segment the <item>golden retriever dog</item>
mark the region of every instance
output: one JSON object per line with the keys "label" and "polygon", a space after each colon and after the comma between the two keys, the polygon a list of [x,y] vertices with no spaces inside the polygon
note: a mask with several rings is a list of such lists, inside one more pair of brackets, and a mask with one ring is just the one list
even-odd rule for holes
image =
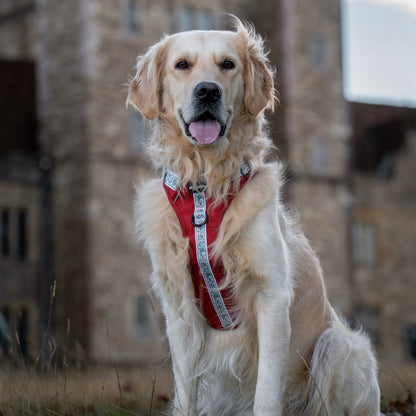
{"label": "golden retriever dog", "polygon": [[235,415],[278,416],[374,416],[379,415],[379,392],[376,361],[367,336],[348,328],[336,314],[328,301],[319,262],[306,239],[281,201],[282,171],[280,162],[265,162],[272,145],[266,133],[264,111],[274,107],[275,94],[272,71],[261,39],[252,28],[236,19],[235,31],[190,31],[167,36],[138,58],[135,75],[130,84],[128,102],[153,122],[153,132],[148,141],[148,150],[155,167],[160,170],[163,178],[148,180],[138,190],[136,209],[137,229],[150,256],[153,269],[151,281],[164,313],[175,382],[175,396],[172,406],[172,415],[230,416]]}

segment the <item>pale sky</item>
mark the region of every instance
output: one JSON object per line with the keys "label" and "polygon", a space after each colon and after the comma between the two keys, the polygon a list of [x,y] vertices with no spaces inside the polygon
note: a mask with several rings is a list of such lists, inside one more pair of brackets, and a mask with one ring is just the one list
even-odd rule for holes
{"label": "pale sky", "polygon": [[416,107],[416,0],[342,0],[343,41],[344,89],[347,100]]}

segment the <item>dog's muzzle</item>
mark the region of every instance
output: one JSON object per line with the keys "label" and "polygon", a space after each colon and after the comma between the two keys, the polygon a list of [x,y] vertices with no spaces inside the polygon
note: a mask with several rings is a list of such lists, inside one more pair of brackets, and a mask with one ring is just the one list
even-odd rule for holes
{"label": "dog's muzzle", "polygon": [[226,125],[221,121],[220,110],[222,102],[222,91],[219,85],[213,82],[202,82],[197,84],[193,92],[193,96],[192,100],[196,115],[189,123],[185,122],[185,133],[200,144],[209,144],[213,143],[221,136],[225,135]]}

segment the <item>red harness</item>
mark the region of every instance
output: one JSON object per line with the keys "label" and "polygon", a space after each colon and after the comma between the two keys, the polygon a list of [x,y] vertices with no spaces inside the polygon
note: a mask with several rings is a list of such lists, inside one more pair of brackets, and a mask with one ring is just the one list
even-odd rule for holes
{"label": "red harness", "polygon": [[238,192],[228,194],[225,202],[214,205],[212,198],[206,199],[202,184],[195,189],[189,184],[179,190],[179,181],[177,175],[169,170],[165,169],[163,174],[164,186],[167,196],[179,220],[184,238],[189,238],[189,261],[195,295],[201,312],[210,326],[215,329],[231,329],[236,327],[235,317],[236,313],[235,306],[230,288],[218,289],[224,278],[224,267],[221,261],[215,261],[210,254],[209,249],[217,238],[219,228],[225,213],[235,196],[248,180],[250,170],[247,164],[243,163]]}

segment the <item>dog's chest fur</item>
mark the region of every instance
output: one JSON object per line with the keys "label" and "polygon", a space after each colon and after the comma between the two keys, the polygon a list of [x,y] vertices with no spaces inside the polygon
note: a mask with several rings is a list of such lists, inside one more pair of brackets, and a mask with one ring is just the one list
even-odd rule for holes
{"label": "dog's chest fur", "polygon": [[[274,206],[273,202],[279,190],[279,185],[272,177],[277,178],[275,166],[263,166],[257,171],[255,176],[240,190],[227,210],[220,225],[215,243],[212,246],[212,255],[221,257],[225,274],[225,285],[231,284],[233,288],[233,297],[239,314],[238,321],[244,321],[245,328],[254,318],[252,305],[257,291],[261,289],[263,282],[261,268],[255,258],[261,244],[261,229],[256,231],[256,220],[267,211],[267,205]],[[189,266],[189,240],[185,238],[178,218],[167,197],[160,180],[155,179],[145,183],[140,192],[136,212],[139,230],[151,255],[154,274],[152,282],[162,301],[166,301],[165,307],[175,307],[183,319],[194,319],[204,321],[196,306],[194,289]]]}

